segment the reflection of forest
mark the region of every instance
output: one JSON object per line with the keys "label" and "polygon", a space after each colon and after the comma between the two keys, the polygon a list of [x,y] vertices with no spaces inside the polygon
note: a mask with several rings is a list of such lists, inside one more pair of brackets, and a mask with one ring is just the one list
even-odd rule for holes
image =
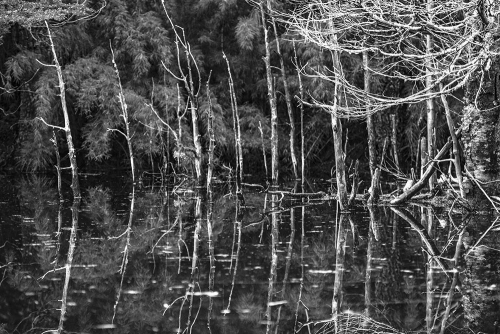
{"label": "reflection of forest", "polygon": [[[1,214],[0,255],[0,323],[10,332],[56,330],[59,324],[61,304],[67,271],[70,267],[64,319],[64,331],[92,332],[96,329],[114,329],[120,333],[168,332],[189,330],[194,333],[282,333],[314,331],[334,315],[338,315],[336,326],[345,326],[345,315],[349,313],[359,327],[384,323],[396,331],[448,332],[466,324],[475,329],[492,333],[498,309],[498,271],[496,225],[490,216],[456,222],[427,208],[391,209],[381,207],[344,215],[337,214],[330,203],[308,204],[283,200],[263,194],[245,194],[245,204],[223,192],[209,194],[189,187],[177,192],[151,187],[138,190],[132,208],[130,194],[132,188],[119,182],[85,187],[78,225],[72,223],[71,203],[58,201],[57,189],[51,179],[33,176],[8,186],[1,202],[5,207]],[[477,228],[462,228],[472,220]],[[488,318],[488,328],[481,322]],[[72,265],[67,267],[70,252]],[[464,296],[461,308],[461,291]]]}

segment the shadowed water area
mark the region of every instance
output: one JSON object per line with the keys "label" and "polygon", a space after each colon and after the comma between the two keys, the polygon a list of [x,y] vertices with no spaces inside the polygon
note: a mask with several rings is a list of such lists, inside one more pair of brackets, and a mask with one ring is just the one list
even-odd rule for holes
{"label": "shadowed water area", "polygon": [[[494,214],[475,215],[449,211],[455,208],[412,205],[404,207],[365,207],[360,204],[353,212],[340,214],[336,209],[336,202],[316,197],[300,198],[278,193],[268,194],[244,189],[244,200],[233,195],[235,190],[227,183],[216,184],[212,195],[203,188],[196,188],[191,181],[178,181],[171,184],[148,178],[134,189],[126,177],[92,176],[82,178],[82,201],[73,203],[68,183],[63,185],[63,202],[58,199],[57,180],[40,176],[0,178],[0,333],[333,333],[497,333],[500,314],[500,225]],[[312,184],[312,191],[328,191],[328,185]]]}

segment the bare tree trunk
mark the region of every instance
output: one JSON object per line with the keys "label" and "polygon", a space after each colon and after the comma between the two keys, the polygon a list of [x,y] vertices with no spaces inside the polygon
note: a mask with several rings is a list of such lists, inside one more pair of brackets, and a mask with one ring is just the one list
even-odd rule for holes
{"label": "bare tree trunk", "polygon": [[130,134],[130,127],[128,109],[125,99],[121,82],[119,71],[117,65],[115,61],[114,52],[111,46],[112,61],[117,78],[119,87],[119,94],[118,96],[122,112],[121,118],[123,118],[125,126],[125,133],[118,131],[126,138],[128,146],[130,163],[131,167],[132,180],[135,185],[135,173],[134,156],[132,142],[132,138]]}
{"label": "bare tree trunk", "polygon": [[65,83],[63,78],[62,71],[60,64],[58,60],[53,41],[51,31],[46,20],[45,23],[48,33],[51,48],[54,60],[55,68],[57,73],[60,93],[62,110],[64,119],[64,126],[63,130],[65,131],[67,144],[68,148],[68,154],[70,162],[72,174],[72,182],[71,187],[73,191],[75,198],[81,198],[80,189],[78,174],[78,170],[75,147],[74,146],[71,131],[69,117],[66,100],[65,91]]}
{"label": "bare tree trunk", "polygon": [[265,10],[264,12],[263,2],[262,0],[259,4],[261,14],[262,24],[264,35],[265,47],[266,51],[266,55],[264,59],[266,70],[266,76],[268,92],[268,97],[270,105],[271,113],[271,167],[272,183],[275,184],[278,182],[278,170],[279,166],[278,157],[278,119],[276,102],[273,91],[274,90],[270,59],[271,56],[268,32],[266,25]]}
{"label": "bare tree trunk", "polygon": [[[366,106],[368,115],[367,118],[368,146],[369,152],[369,165],[371,177],[373,178],[376,166],[376,154],[375,143],[376,141],[373,121],[373,117],[370,112],[370,106],[368,102]],[[370,94],[370,88],[371,74],[369,71],[369,65],[368,52],[364,51],[362,55],[363,56],[364,76],[364,89],[367,95]]]}
{"label": "bare tree trunk", "polygon": [[189,89],[190,105],[192,124],[193,139],[193,143],[195,148],[195,168],[196,176],[198,180],[201,178],[202,172],[201,160],[202,156],[201,136],[199,132],[198,123],[198,116],[197,95],[194,91],[193,77],[191,65],[191,59],[192,55],[191,53],[190,46],[187,42],[187,47],[185,48],[189,77]]}
{"label": "bare tree trunk", "polygon": [[[452,118],[450,109],[445,95],[441,95],[441,99],[445,110],[447,122],[451,138],[452,138],[453,146],[452,152],[454,165],[461,196],[463,198],[465,198],[465,193],[462,182],[462,171],[460,155],[460,144],[456,135],[455,134],[454,123]],[[443,86],[440,82],[440,90],[443,91]]]}
{"label": "bare tree trunk", "polygon": [[[289,142],[290,146],[290,152],[292,163],[293,170],[295,179],[298,179],[297,160],[295,150],[295,123],[291,99],[291,95],[289,90],[283,57],[281,51],[279,41],[278,34],[274,17],[271,17],[276,41],[277,52],[280,60],[280,67],[282,76],[285,95],[285,99],[289,118],[290,126],[290,138]],[[270,1],[268,0],[268,8],[270,11]]]}
{"label": "bare tree trunk", "polygon": [[56,132],[53,129],[53,134],[52,141],[55,149],[56,159],[56,166],[55,166],[57,173],[57,177],[58,191],[59,199],[62,203],[63,199],[62,192],[62,185],[61,164],[61,160],[59,152],[59,148],[58,145]]}
{"label": "bare tree trunk", "polygon": [[427,148],[428,148],[427,143],[427,139],[426,137],[422,137],[420,143],[421,141],[420,149],[421,147],[421,170],[420,177],[422,178],[424,174],[427,167],[428,162],[429,158]]}
{"label": "bare tree trunk", "polygon": [[233,117],[233,128],[235,140],[236,171],[237,187],[237,192],[241,191],[241,184],[243,181],[243,156],[241,142],[241,131],[239,114],[237,106],[237,102],[234,87],[234,83],[232,78],[230,65],[229,61],[223,52],[223,58],[226,60],[229,78],[229,90],[230,96],[231,106]]}
{"label": "bare tree trunk", "polygon": [[399,175],[400,169],[399,159],[398,155],[397,134],[397,124],[396,117],[395,113],[390,115],[391,121],[391,127],[392,131],[391,138],[391,142],[393,150],[393,154],[396,167],[398,173]]}
{"label": "bare tree trunk", "polygon": [[210,94],[209,80],[207,80],[206,88],[207,92],[207,96],[209,103],[207,129],[208,127],[209,141],[208,163],[207,178],[206,182],[207,186],[207,193],[211,193],[211,184],[213,171],[213,167],[214,163],[213,163],[215,144],[215,138],[213,126],[213,119],[214,119],[212,102]]}
{"label": "bare tree trunk", "polygon": [[[336,114],[340,100],[339,95],[339,89],[340,83],[338,77],[340,74],[340,60],[337,52],[333,52],[333,65],[335,73],[334,103],[334,109],[331,114],[331,118],[335,155],[337,190],[337,200],[339,201],[341,210],[346,210],[348,205],[345,166],[344,151],[342,145],[342,123]],[[336,34],[333,38],[336,40]]]}
{"label": "bare tree trunk", "polygon": [[[427,156],[430,158],[435,156],[435,113],[434,102],[432,96],[426,100],[427,106]],[[431,88],[433,84],[432,69],[432,56],[426,57],[426,88],[429,89],[429,93],[433,93]],[[432,53],[433,45],[433,39],[431,35],[427,33],[426,38],[426,54],[429,55]],[[427,12],[429,16],[429,20],[431,20],[434,1],[432,0],[427,0]],[[429,180],[429,190],[432,191],[436,182],[436,175],[432,174]]]}
{"label": "bare tree trunk", "polygon": [[299,103],[300,109],[300,122],[301,144],[301,177],[302,191],[304,191],[305,173],[305,148],[304,125],[304,102],[303,104],[304,97],[304,93],[301,75],[298,60],[296,49],[295,40],[293,40],[294,56],[297,74],[298,78],[300,99]]}

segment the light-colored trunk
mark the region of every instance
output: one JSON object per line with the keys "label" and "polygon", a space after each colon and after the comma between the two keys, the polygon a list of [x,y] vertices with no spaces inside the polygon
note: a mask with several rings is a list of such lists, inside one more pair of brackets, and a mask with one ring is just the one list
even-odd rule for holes
{"label": "light-colored trunk", "polygon": [[[432,96],[426,100],[427,106],[427,155],[429,159],[435,156],[435,113],[434,102]],[[433,84],[433,78],[431,74],[433,71],[432,56],[428,56],[430,57],[426,57],[426,89],[429,89],[429,95],[433,90],[430,88]],[[430,55],[433,51],[433,38],[430,34],[426,34],[426,54]],[[427,12],[430,18],[434,5],[433,0],[427,0]],[[436,174],[434,173],[429,180],[429,190],[432,191],[436,182]]]}
{"label": "light-colored trunk", "polygon": [[[337,191],[337,199],[339,202],[341,210],[346,210],[348,205],[345,165],[344,152],[342,145],[342,132],[343,132],[341,120],[337,117],[337,112],[340,99],[339,94],[340,81],[338,77],[340,74],[340,61],[338,53],[336,51],[332,53],[333,57],[333,64],[335,75],[334,100],[334,109],[331,115],[331,121],[333,137],[335,156]],[[336,43],[336,35],[332,38],[334,38]]]}
{"label": "light-colored trunk", "polygon": [[397,136],[397,118],[396,120],[397,115],[396,114],[392,114],[390,115],[391,121],[391,142],[393,153],[393,155],[396,167],[398,173],[399,175],[400,170],[400,166],[398,153]]}
{"label": "light-colored trunk", "polygon": [[[462,182],[462,171],[460,155],[460,144],[456,135],[455,134],[454,123],[452,117],[450,108],[448,104],[446,96],[442,94],[441,99],[445,110],[447,122],[449,130],[453,145],[452,153],[453,157],[453,163],[454,165],[460,192],[462,198],[466,197]],[[443,91],[443,86],[440,82],[440,90]]]}
{"label": "light-colored trunk", "polygon": [[[367,101],[366,109],[367,115],[367,127],[368,139],[369,161],[369,165],[371,177],[373,178],[376,166],[377,165],[376,160],[377,159],[376,154],[375,144],[376,140],[375,138],[374,121],[370,111],[371,107]],[[369,65],[368,52],[364,51],[362,55],[363,56],[364,76],[364,90],[367,95],[371,94],[370,93],[370,88],[371,74],[369,70]]]}
{"label": "light-colored trunk", "polygon": [[134,155],[132,142],[132,138],[130,128],[129,116],[128,111],[128,107],[124,96],[123,89],[119,72],[115,59],[113,49],[111,48],[112,57],[112,61],[117,79],[119,87],[119,93],[118,97],[121,108],[122,114],[121,116],[123,119],[125,127],[125,134],[121,133],[125,136],[127,142],[131,169],[132,181],[135,185],[135,172]]}
{"label": "light-colored trunk", "polygon": [[214,162],[213,163],[214,156],[215,142],[215,138],[213,124],[214,117],[213,112],[213,107],[211,98],[210,93],[209,80],[207,80],[206,88],[207,92],[207,96],[209,103],[208,115],[207,120],[207,127],[209,138],[208,166],[207,175],[207,182],[206,180],[207,188],[207,194],[211,193],[211,184],[213,172]]}
{"label": "light-colored trunk", "polygon": [[266,55],[264,59],[266,70],[266,76],[268,92],[268,99],[270,104],[271,114],[271,171],[272,183],[275,185],[278,181],[278,171],[279,167],[278,156],[278,119],[276,102],[273,91],[274,91],[270,60],[271,56],[270,46],[268,34],[268,30],[266,24],[266,17],[264,7],[262,1],[259,4],[261,14],[262,24],[264,34],[265,48]]}
{"label": "light-colored trunk", "polygon": [[[283,57],[281,52],[278,34],[274,17],[271,17],[276,43],[276,49],[280,62],[280,67],[282,76],[285,95],[285,99],[289,118],[290,126],[290,132],[289,134],[290,138],[289,142],[290,148],[290,154],[292,163],[293,171],[295,179],[298,179],[297,160],[295,150],[295,120],[293,112],[291,95],[289,90],[286,72]],[[268,6],[270,6],[270,1],[268,1]]]}
{"label": "light-colored trunk", "polygon": [[70,124],[69,115],[67,107],[65,91],[65,83],[63,78],[62,71],[60,64],[58,60],[50,29],[48,24],[45,20],[45,24],[47,29],[50,42],[51,49],[53,56],[54,60],[54,64],[57,74],[62,108],[64,120],[64,129],[66,136],[66,140],[68,148],[68,153],[72,174],[72,182],[71,187],[73,191],[75,198],[81,198],[80,189],[78,174],[78,170],[76,152],[73,141],[71,131]]}
{"label": "light-colored trunk", "polygon": [[300,114],[300,122],[301,144],[301,149],[300,147],[301,155],[301,181],[302,191],[304,191],[305,175],[305,148],[304,125],[304,105],[303,101],[304,97],[304,91],[303,87],[301,74],[299,66],[297,54],[296,49],[295,40],[293,40],[294,56],[299,86],[299,94],[300,102],[299,100]]}
{"label": "light-colored trunk", "polygon": [[241,141],[241,134],[240,119],[237,104],[236,96],[234,87],[234,83],[232,77],[230,65],[229,60],[223,52],[223,57],[226,61],[229,78],[229,90],[233,120],[233,128],[235,140],[235,152],[236,164],[237,192],[241,191],[241,184],[243,181],[243,157]]}

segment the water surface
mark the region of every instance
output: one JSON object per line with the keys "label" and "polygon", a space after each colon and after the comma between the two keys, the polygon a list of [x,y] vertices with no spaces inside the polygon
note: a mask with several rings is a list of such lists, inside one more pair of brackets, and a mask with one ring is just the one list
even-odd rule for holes
{"label": "water surface", "polygon": [[126,177],[90,176],[82,179],[83,199],[73,204],[67,181],[60,202],[55,179],[35,175],[18,178],[2,178],[0,200],[0,324],[7,333],[40,333],[44,332],[95,333],[351,333],[359,331],[394,333],[405,332],[425,333],[494,332],[499,320],[499,230],[497,222],[492,215],[477,216],[450,212],[451,207],[437,208],[414,205],[396,208],[380,207],[369,209],[360,205],[351,213],[339,214],[334,201],[267,194],[244,190],[244,203],[236,197],[230,184],[219,184],[211,196],[188,181],[169,183],[150,178],[134,189]]}

